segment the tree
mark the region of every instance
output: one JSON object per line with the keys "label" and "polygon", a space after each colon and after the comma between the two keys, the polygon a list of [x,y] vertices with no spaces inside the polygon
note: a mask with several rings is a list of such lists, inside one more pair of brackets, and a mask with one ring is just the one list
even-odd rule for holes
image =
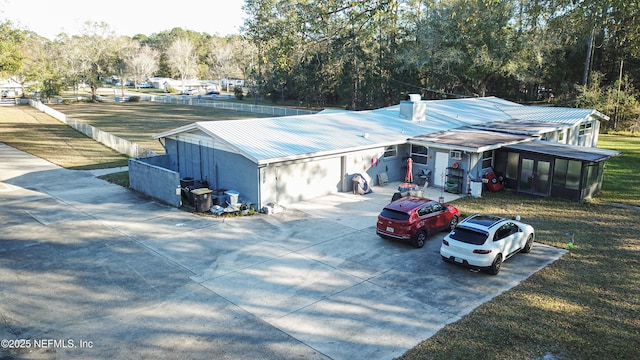
{"label": "tree", "polygon": [[94,22],[85,22],[81,31],[81,35],[77,40],[76,46],[80,49],[81,62],[83,63],[84,77],[91,87],[92,100],[96,100],[98,87],[102,85],[107,76],[111,76],[117,54],[116,37],[114,32],[110,29],[109,25],[103,22],[98,23]]}
{"label": "tree", "polygon": [[41,92],[41,96],[48,99],[59,94],[64,85],[64,78],[66,71],[66,65],[61,54],[63,53],[64,48],[60,42],[52,42],[41,37],[29,37],[26,41],[26,46],[29,50],[28,56],[25,61],[25,68],[28,69],[25,73],[25,79],[35,83],[37,87]]}
{"label": "tree", "polygon": [[127,67],[128,71],[133,77],[136,89],[140,83],[153,75],[159,68],[159,59],[160,55],[158,51],[152,48],[148,45],[142,45],[137,50],[134,56],[127,59]]}
{"label": "tree", "polygon": [[[208,66],[208,75],[214,78],[229,78],[237,76],[240,74],[240,70],[237,65],[236,58],[234,53],[237,49],[231,39],[215,38],[211,38],[208,42],[208,49],[206,57],[206,63]],[[227,82],[227,91],[229,91],[229,82]]]}
{"label": "tree", "polygon": [[120,80],[121,96],[124,97],[124,89],[129,73],[130,75],[128,63],[136,56],[138,45],[136,42],[127,37],[119,37],[113,40],[113,57],[110,68],[114,74],[117,74]]}
{"label": "tree", "polygon": [[197,58],[194,47],[190,40],[184,38],[180,38],[173,41],[173,42],[167,51],[167,62],[173,74],[178,75],[182,82],[183,92],[185,88],[185,80],[195,77],[197,73]]}
{"label": "tree", "polygon": [[23,34],[20,30],[14,29],[11,22],[8,21],[0,24],[0,77],[4,77],[13,75],[21,69],[23,60],[23,55],[21,51],[20,44],[24,38]]}

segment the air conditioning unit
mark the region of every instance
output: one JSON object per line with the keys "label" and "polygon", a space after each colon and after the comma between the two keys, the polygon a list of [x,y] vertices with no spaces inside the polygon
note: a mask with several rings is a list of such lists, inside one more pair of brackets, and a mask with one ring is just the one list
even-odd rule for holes
{"label": "air conditioning unit", "polygon": [[455,150],[451,150],[453,151],[450,151],[450,158],[456,160],[461,160],[462,158],[462,151]]}

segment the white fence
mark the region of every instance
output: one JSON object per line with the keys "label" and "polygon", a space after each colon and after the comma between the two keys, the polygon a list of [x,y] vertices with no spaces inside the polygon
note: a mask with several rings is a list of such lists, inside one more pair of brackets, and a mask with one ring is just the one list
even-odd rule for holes
{"label": "white fence", "polygon": [[[317,113],[317,111],[283,107],[268,106],[226,101],[234,97],[231,95],[198,95],[192,96],[184,95],[170,96],[172,95],[162,96],[135,95],[142,101],[158,102],[170,104],[176,104],[217,108],[221,109],[247,112],[263,114],[274,116],[287,116],[308,115]],[[111,97],[97,96],[97,100],[101,102],[124,102],[129,101],[132,95],[125,95],[124,97],[120,96]],[[71,101],[87,100],[82,98],[54,98],[50,101],[60,103],[66,100]]]}
{"label": "white fence", "polygon": [[226,101],[219,101],[222,99],[230,99],[232,95],[192,96],[183,95],[181,96],[154,96],[146,97],[142,96],[140,100],[148,100],[154,102],[158,102],[178,104],[183,104],[195,106],[211,107],[229,110],[248,112],[278,116],[286,116],[307,115],[317,113],[317,111],[307,110],[292,108],[257,105]]}
{"label": "white fence", "polygon": [[[231,95],[195,96],[181,95],[183,96],[140,96],[141,101],[161,102],[171,104],[184,104],[188,105],[218,108],[228,110],[240,111],[264,114],[275,116],[283,116],[306,115],[317,113],[315,111],[291,108],[256,105],[225,101],[220,101],[220,99],[231,98]],[[30,99],[28,101],[31,106],[51,116],[103,144],[123,154],[133,157],[147,157],[156,155],[154,151],[141,147],[137,144],[113,135],[100,129],[70,117],[56,110],[51,108],[39,101]],[[99,101],[109,102],[116,101],[129,101],[129,96],[112,98],[108,97],[98,97]],[[66,99],[60,98],[54,98],[53,101],[61,102]],[[80,99],[75,98],[76,101]]]}
{"label": "white fence", "polygon": [[100,129],[73,118],[69,117],[62,113],[45,105],[39,101],[29,100],[29,105],[53,117],[79,131],[91,138],[120,153],[128,155],[130,157],[146,157],[156,155],[155,151],[141,147],[137,144],[113,135]]}

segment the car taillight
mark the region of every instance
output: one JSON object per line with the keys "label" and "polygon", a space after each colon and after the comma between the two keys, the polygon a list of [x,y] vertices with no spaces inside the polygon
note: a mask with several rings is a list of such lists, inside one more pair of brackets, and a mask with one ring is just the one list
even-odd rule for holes
{"label": "car taillight", "polygon": [[443,245],[448,246],[449,246],[449,242],[444,239],[443,238],[442,243]]}
{"label": "car taillight", "polygon": [[476,249],[472,251],[474,252],[472,253],[479,254],[488,254],[492,252],[492,250]]}

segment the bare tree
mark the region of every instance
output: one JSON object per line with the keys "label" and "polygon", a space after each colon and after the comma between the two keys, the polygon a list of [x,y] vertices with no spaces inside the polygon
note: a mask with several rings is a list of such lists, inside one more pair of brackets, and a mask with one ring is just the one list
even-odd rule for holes
{"label": "bare tree", "polygon": [[96,100],[98,87],[101,86],[105,77],[110,75],[110,69],[113,65],[114,59],[114,51],[115,33],[110,29],[109,25],[103,22],[98,23],[86,21],[82,29],[80,36],[76,45],[80,50],[83,66],[86,70],[85,77],[91,87],[92,96],[92,100]]}
{"label": "bare tree", "polygon": [[128,73],[129,68],[128,64],[130,60],[136,56],[138,47],[138,43],[125,36],[116,39],[113,43],[113,50],[114,58],[112,62],[113,71],[119,76],[120,80],[121,95],[124,97],[124,88]]}
{"label": "bare tree", "polygon": [[167,62],[173,74],[180,76],[183,92],[185,87],[185,80],[193,77],[197,74],[198,68],[198,61],[194,46],[191,41],[185,38],[179,38],[175,40],[167,50]]}
{"label": "bare tree", "polygon": [[134,80],[135,87],[137,88],[140,82],[153,75],[159,68],[159,64],[160,52],[146,45],[144,45],[138,49],[134,56],[128,59],[127,65],[128,69]]}

